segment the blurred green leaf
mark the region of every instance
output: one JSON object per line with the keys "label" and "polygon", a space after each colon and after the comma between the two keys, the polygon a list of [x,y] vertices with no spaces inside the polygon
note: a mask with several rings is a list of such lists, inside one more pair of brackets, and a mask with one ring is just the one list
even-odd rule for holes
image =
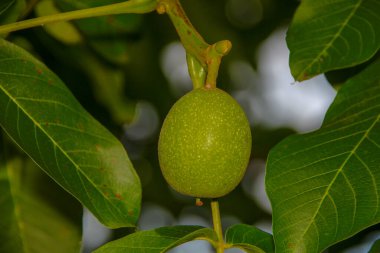
{"label": "blurred green leaf", "polygon": [[0,5],[0,25],[13,22],[17,20],[20,17],[26,6],[25,0],[1,0]]}
{"label": "blurred green leaf", "polygon": [[167,252],[168,250],[187,242],[198,239],[216,240],[216,236],[213,230],[211,229],[198,226],[176,226],[172,227],[163,227],[152,230],[136,232],[120,239],[108,243],[93,252],[96,253],[120,253],[124,252],[133,253],[144,253],[148,252],[155,253],[160,253]]}
{"label": "blurred green leaf", "polygon": [[93,89],[96,100],[101,104],[107,108],[114,122],[119,125],[131,122],[135,116],[136,103],[132,102],[126,96],[125,89],[126,80],[124,70],[113,68],[103,63],[96,58],[89,54],[83,52],[81,59],[81,65],[86,72],[88,76],[92,81]]}
{"label": "blurred green leaf", "polygon": [[62,82],[49,69],[23,50],[1,39],[0,44],[0,111],[4,112],[0,116],[0,124],[7,134],[48,174],[64,188],[78,199],[104,224],[113,228],[134,225],[139,215],[141,196],[141,189],[139,179],[121,143],[90,115],[81,106]]}
{"label": "blurred green leaf", "polygon": [[[119,64],[123,64],[127,62],[129,58],[128,55],[129,45],[126,43],[128,38],[134,38],[133,34],[137,32],[142,20],[142,15],[132,14],[125,14],[121,15],[105,16],[80,20],[74,22],[82,33],[87,37],[89,45],[98,53],[107,60],[113,63]],[[100,6],[114,3],[123,2],[120,0],[106,0],[88,1],[66,0],[55,0],[57,7],[63,11],[69,11]]]}
{"label": "blurred green leaf", "polygon": [[379,253],[380,251],[380,239],[379,239],[375,241],[370,250],[368,253]]}
{"label": "blurred green leaf", "polygon": [[3,0],[0,4],[0,16],[2,15],[9,10],[12,6],[13,5],[15,4],[16,0]]}
{"label": "blurred green leaf", "polygon": [[266,189],[273,208],[273,226],[276,251],[283,252],[319,252],[335,243],[351,236],[367,227],[380,222],[380,105],[380,60],[344,84],[327,113],[323,124],[320,130],[307,134],[290,136],[270,151],[267,165],[266,184]]}
{"label": "blurred green leaf", "polygon": [[31,193],[30,190],[20,183],[20,173],[22,164],[20,159],[15,159],[6,163],[2,160],[0,167],[0,190],[1,194],[0,201],[0,211],[1,215],[0,224],[0,252],[13,253],[36,253],[45,252],[68,253],[80,252],[80,244],[81,238],[80,227],[74,224],[59,212],[51,207]]}
{"label": "blurred green leaf", "polygon": [[[69,44],[76,44],[82,42],[82,37],[77,29],[72,23],[68,22],[56,22],[58,23],[47,24],[42,27],[52,36],[58,40],[64,43]],[[53,0],[43,0],[39,1],[35,8],[36,15],[40,16],[53,15],[61,12],[55,7]]]}
{"label": "blurred green leaf", "polygon": [[307,79],[324,72],[347,67],[351,67],[368,60],[377,52],[380,46],[380,1],[376,0],[321,0],[317,1],[313,0],[304,0],[301,3],[294,17],[288,32],[287,41],[290,52],[290,64],[292,75],[298,82]]}
{"label": "blurred green leaf", "polygon": [[255,227],[243,224],[238,224],[228,228],[225,235],[227,244],[231,244],[232,247],[236,247],[241,248],[248,252],[257,253],[275,253],[274,247],[274,243],[272,235],[261,230]]}

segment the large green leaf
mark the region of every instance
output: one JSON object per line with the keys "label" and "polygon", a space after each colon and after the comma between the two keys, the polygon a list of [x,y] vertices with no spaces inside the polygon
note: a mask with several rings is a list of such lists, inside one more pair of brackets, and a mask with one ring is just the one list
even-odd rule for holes
{"label": "large green leaf", "polygon": [[231,247],[237,247],[243,249],[248,252],[257,253],[275,253],[274,245],[273,236],[255,227],[247,225],[242,224],[238,224],[228,228],[225,235],[226,239],[226,243]]}
{"label": "large green leaf", "polygon": [[198,226],[175,226],[173,227],[163,227],[147,231],[141,231],[111,242],[106,244],[93,252],[96,253],[122,253],[126,252],[131,253],[161,253],[166,252],[172,248],[187,242],[197,239],[202,239],[216,241],[216,236],[213,230],[211,229]]}
{"label": "large green leaf", "polygon": [[40,167],[64,188],[89,208],[102,223],[113,228],[125,226],[133,226],[139,215],[141,196],[141,189],[139,179],[121,143],[90,115],[81,106],[62,82],[49,69],[26,52],[12,44],[2,40],[0,44],[0,112],[0,125],[7,133]]}
{"label": "large green leaf", "polygon": [[6,163],[2,161],[0,165],[0,211],[1,215],[0,224],[0,252],[13,253],[38,253],[43,252],[72,253],[79,252],[81,238],[80,227],[74,224],[59,212],[29,192],[31,191],[20,182],[20,175],[21,167],[20,159],[15,159]]}
{"label": "large green leaf", "polygon": [[331,70],[353,66],[363,62],[367,60],[377,52],[380,46],[380,1],[376,0],[303,0],[298,9],[294,17],[288,33],[287,40],[288,46],[290,50],[290,65],[292,74],[296,80],[301,81],[312,77],[318,74]]}
{"label": "large green leaf", "polygon": [[280,143],[270,152],[267,165],[266,184],[266,189],[273,208],[273,221],[274,237],[276,244],[276,252],[306,252],[310,253],[319,252],[331,245],[350,236],[367,227],[380,221],[380,90],[380,61],[377,61],[367,69],[344,84],[328,111],[321,129],[309,134],[291,136]]}

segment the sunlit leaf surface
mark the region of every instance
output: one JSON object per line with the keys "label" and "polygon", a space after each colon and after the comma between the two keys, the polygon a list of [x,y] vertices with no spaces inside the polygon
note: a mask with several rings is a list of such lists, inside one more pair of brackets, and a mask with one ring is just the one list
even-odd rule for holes
{"label": "sunlit leaf surface", "polygon": [[344,84],[328,111],[321,129],[309,134],[291,136],[280,143],[270,152],[267,165],[266,186],[273,210],[273,220],[274,238],[278,252],[320,252],[327,247],[352,235],[363,229],[380,221],[380,90],[380,60],[366,70]]}
{"label": "sunlit leaf surface", "polygon": [[290,50],[290,65],[292,74],[296,80],[301,81],[330,70],[354,66],[367,60],[377,52],[380,46],[380,1],[376,0],[337,0],[333,1],[329,0],[303,0],[294,17],[288,33],[287,40],[288,46]]}
{"label": "sunlit leaf surface", "polygon": [[226,243],[231,245],[233,247],[237,247],[243,249],[248,252],[257,253],[274,253],[274,244],[272,235],[261,230],[255,227],[243,224],[239,224],[229,227],[226,231]]}

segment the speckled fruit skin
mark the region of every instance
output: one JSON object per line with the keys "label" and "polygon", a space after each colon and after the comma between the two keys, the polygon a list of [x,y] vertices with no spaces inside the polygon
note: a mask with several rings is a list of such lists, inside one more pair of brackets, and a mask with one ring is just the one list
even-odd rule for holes
{"label": "speckled fruit skin", "polygon": [[158,146],[159,162],[164,177],[171,187],[182,194],[202,198],[215,198],[223,196],[232,191],[240,182],[245,172],[249,160],[251,149],[251,135],[249,123],[243,111],[236,101],[225,92],[217,88],[199,88],[188,93],[177,101],[169,112],[162,126]]}

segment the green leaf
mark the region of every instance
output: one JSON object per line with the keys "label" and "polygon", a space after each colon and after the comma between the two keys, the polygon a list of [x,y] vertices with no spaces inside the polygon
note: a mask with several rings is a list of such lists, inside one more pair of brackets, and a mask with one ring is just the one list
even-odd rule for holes
{"label": "green leaf", "polygon": [[370,250],[368,253],[376,253],[380,252],[380,239],[379,239],[375,241]]}
{"label": "green leaf", "polygon": [[299,81],[307,79],[324,72],[337,69],[354,66],[371,58],[378,50],[380,46],[380,1],[376,0],[307,0],[301,2],[288,32],[287,41],[290,52],[290,66],[293,77]]}
{"label": "green leaf", "polygon": [[273,237],[272,235],[261,230],[255,227],[243,224],[239,224],[230,227],[227,229],[225,237],[226,237],[226,243],[232,247],[236,247],[241,248],[248,252],[257,253],[275,253]]}
{"label": "green leaf", "polygon": [[25,0],[1,0],[0,7],[0,25],[8,23],[14,22],[18,19],[25,8],[26,7]]}
{"label": "green leaf", "polygon": [[9,10],[12,6],[13,5],[15,4],[16,0],[3,0],[0,4],[0,16],[2,15]]}
{"label": "green leaf", "polygon": [[211,229],[198,226],[175,226],[173,227],[163,227],[152,230],[136,232],[120,239],[111,242],[106,244],[93,252],[96,253],[121,253],[125,252],[132,253],[159,253],[166,252],[170,249],[187,242],[198,239],[210,240],[213,241],[217,240],[214,231]]}
{"label": "green leaf", "polygon": [[[95,51],[110,62],[118,64],[122,64],[127,62],[129,58],[130,45],[127,44],[127,40],[131,35],[137,31],[141,24],[143,18],[141,15],[131,14],[124,14],[122,15],[104,16],[100,17],[83,19],[74,22],[82,33],[87,37],[88,42]],[[114,3],[123,2],[120,0],[105,0],[89,1],[67,0],[55,0],[58,8],[64,11],[70,11],[101,6]]]}
{"label": "green leaf", "polygon": [[280,143],[270,152],[267,165],[266,184],[266,189],[273,208],[273,222],[274,238],[278,252],[319,252],[335,243],[351,236],[367,227],[380,221],[380,90],[380,61],[377,61],[367,69],[344,84],[327,113],[321,129],[308,134],[291,136]]}
{"label": "green leaf", "polygon": [[68,253],[80,252],[80,244],[81,238],[80,227],[74,224],[59,212],[35,196],[26,188],[19,184],[20,177],[19,173],[20,169],[20,159],[15,159],[5,165],[1,162],[0,169],[0,190],[1,194],[0,201],[0,211],[1,215],[0,224],[0,252],[15,253],[36,253],[45,252]]}
{"label": "green leaf", "polygon": [[130,123],[134,120],[135,116],[136,103],[131,101],[125,94],[125,86],[126,84],[125,71],[120,69],[116,69],[109,66],[109,64],[105,64],[91,54],[81,51],[81,65],[84,71],[87,72],[92,81],[93,89],[96,100],[102,105],[107,108],[114,122],[119,125],[122,125],[126,123]]}
{"label": "green leaf", "polygon": [[[51,36],[60,41],[66,44],[77,44],[82,42],[82,36],[76,28],[71,22],[57,22],[50,24],[44,25],[43,27]],[[59,14],[60,12],[54,4],[53,0],[43,0],[38,2],[38,3],[35,7],[35,12],[37,16],[45,16],[50,15]]]}
{"label": "green leaf", "polygon": [[65,189],[79,200],[104,224],[112,228],[134,225],[139,215],[141,198],[141,189],[139,179],[121,143],[89,114],[85,111],[58,77],[45,66],[23,50],[3,40],[0,43],[0,112],[0,125],[15,142],[49,175]]}

